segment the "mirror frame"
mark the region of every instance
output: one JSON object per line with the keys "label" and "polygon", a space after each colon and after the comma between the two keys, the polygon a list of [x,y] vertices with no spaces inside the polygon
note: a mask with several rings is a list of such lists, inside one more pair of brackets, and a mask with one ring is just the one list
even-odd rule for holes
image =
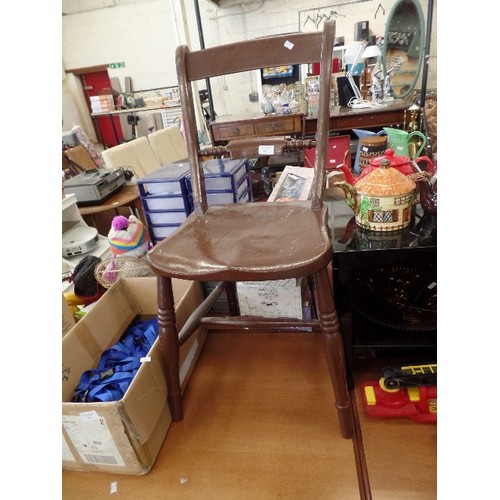
{"label": "mirror frame", "polygon": [[398,94],[394,93],[394,99],[406,98],[414,89],[419,77],[424,57],[425,47],[425,21],[423,11],[419,0],[398,0],[393,6],[389,14],[384,34],[383,57],[383,67],[384,75],[387,75],[387,56],[388,50],[387,43],[389,39],[389,33],[394,30],[393,24],[397,16],[401,14],[399,12],[406,4],[415,6],[419,20],[418,20],[420,35],[420,43],[418,60],[414,78],[410,85],[408,90]]}

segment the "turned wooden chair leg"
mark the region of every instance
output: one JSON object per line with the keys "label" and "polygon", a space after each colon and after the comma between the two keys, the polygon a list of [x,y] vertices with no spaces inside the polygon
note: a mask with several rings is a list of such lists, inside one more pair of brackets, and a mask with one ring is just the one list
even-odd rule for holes
{"label": "turned wooden chair leg", "polygon": [[171,278],[163,276],[157,276],[158,307],[159,343],[167,382],[168,398],[168,402],[172,418],[175,421],[182,420],[183,416],[181,386],[180,384],[179,367],[179,345],[178,332],[176,327],[175,306],[172,287],[172,282]]}
{"label": "turned wooden chair leg", "polygon": [[323,269],[314,275],[319,318],[323,339],[327,362],[335,396],[335,400],[341,433],[344,438],[351,438],[353,435],[353,417],[348,390],[346,374],[346,366],[343,342],[333,296],[333,292],[329,278],[327,269]]}

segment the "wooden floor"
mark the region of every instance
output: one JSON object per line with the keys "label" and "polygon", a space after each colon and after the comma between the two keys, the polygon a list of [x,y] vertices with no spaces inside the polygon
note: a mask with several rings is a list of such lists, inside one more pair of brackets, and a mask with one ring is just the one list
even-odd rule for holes
{"label": "wooden floor", "polygon": [[[344,440],[339,433],[332,391],[319,333],[254,334],[210,333],[184,395],[185,418],[180,422],[173,422],[152,470],[145,476],[127,476],[118,474],[62,471],[62,499],[67,500],[97,500],[110,498],[112,485],[116,483],[117,491],[112,498],[120,499],[249,500],[286,499],[293,500],[360,499],[353,440]],[[368,418],[358,409],[372,498],[376,500],[435,499],[437,486],[436,475],[436,426],[416,423],[406,419],[387,420]],[[354,397],[361,401],[357,383]],[[370,367],[359,376],[369,376]]]}
{"label": "wooden floor", "polygon": [[380,367],[388,361],[373,360],[357,370],[354,375],[355,385],[355,395],[362,434],[362,444],[364,448],[372,496],[373,500],[402,500],[411,499],[425,500],[437,498],[437,425],[417,423],[408,418],[375,418],[366,415],[363,409],[360,382],[380,379]]}

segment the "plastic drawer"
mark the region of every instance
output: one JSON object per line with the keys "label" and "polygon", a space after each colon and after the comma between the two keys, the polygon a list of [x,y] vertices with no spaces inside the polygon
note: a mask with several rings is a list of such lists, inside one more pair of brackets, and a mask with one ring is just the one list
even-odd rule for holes
{"label": "plastic drawer", "polygon": [[190,205],[187,199],[181,196],[161,196],[158,195],[154,196],[146,196],[141,198],[142,203],[145,211],[156,211],[179,210],[183,210],[187,213],[191,212],[190,211]]}
{"label": "plastic drawer", "polygon": [[207,193],[207,202],[209,206],[214,205],[232,203],[245,203],[250,201],[250,192],[248,188],[247,188],[238,193],[238,196],[235,200],[235,195],[231,192],[215,192]]}
{"label": "plastic drawer", "polygon": [[183,211],[150,212],[146,211],[145,213],[147,218],[149,222],[148,227],[152,225],[178,224],[181,224],[187,217],[186,213]]}
{"label": "plastic drawer", "polygon": [[147,195],[162,194],[166,194],[184,196],[186,193],[185,175],[189,172],[189,164],[185,163],[174,163],[163,167],[138,180],[137,182],[141,198]]}
{"label": "plastic drawer", "polygon": [[234,203],[235,201],[233,192],[213,192],[207,193],[207,202],[209,206],[212,205],[225,204],[230,203]]}
{"label": "plastic drawer", "polygon": [[149,226],[150,235],[153,240],[154,245],[159,241],[169,236],[175,232],[179,225],[160,225],[156,226],[154,225]]}

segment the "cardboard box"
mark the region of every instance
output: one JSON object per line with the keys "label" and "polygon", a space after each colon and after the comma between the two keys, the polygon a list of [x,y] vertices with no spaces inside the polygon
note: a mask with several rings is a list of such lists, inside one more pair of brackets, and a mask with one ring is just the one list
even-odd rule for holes
{"label": "cardboard box", "polygon": [[[143,362],[127,391],[120,401],[89,403],[74,403],[70,401],[84,371],[97,367],[102,352],[114,345],[137,316],[147,319],[157,315],[157,296],[156,277],[146,278],[126,278],[115,283],[94,306],[62,339],[62,465],[64,469],[80,471],[100,471],[136,475],[147,474],[152,467],[172,421],[167,401],[167,388],[157,339],[148,354],[149,361]],[[204,299],[200,284],[181,280],[173,280],[176,305],[177,326],[180,330],[191,313]],[[206,328],[200,327],[180,349],[180,374],[182,390],[185,389],[206,337]]]}
{"label": "cardboard box", "polygon": [[304,319],[302,295],[303,297],[303,278],[297,279],[291,279],[268,281],[252,281],[238,282],[236,286],[241,315],[260,316],[271,318],[291,318]]}

